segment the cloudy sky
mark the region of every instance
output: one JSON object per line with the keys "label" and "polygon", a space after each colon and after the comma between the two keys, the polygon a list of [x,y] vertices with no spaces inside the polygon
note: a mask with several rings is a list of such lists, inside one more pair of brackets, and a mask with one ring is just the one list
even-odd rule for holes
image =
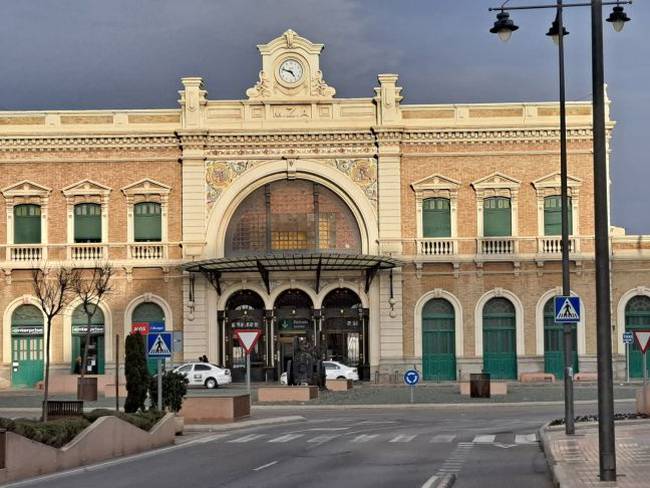
{"label": "cloudy sky", "polygon": [[[180,76],[203,76],[211,99],[243,98],[246,88],[255,83],[260,61],[255,45],[271,40],[289,27],[311,40],[327,45],[321,62],[326,80],[341,97],[371,96],[377,73],[399,72],[406,103],[439,103],[541,101],[557,99],[557,52],[545,34],[555,14],[551,11],[514,12],[512,17],[521,28],[506,45],[487,32],[495,17],[486,8],[502,2],[483,0],[1,0],[0,37],[2,68],[0,79],[0,110],[35,109],[134,108],[175,107]],[[650,137],[646,134],[650,109],[650,6],[647,0],[639,0],[625,9],[633,19],[619,35],[606,25],[606,74],[616,127],[612,146],[613,223],[627,228],[628,234],[649,233]],[[587,101],[591,96],[589,8],[577,8],[567,11],[567,98]],[[522,5],[522,0],[510,0],[513,5]]]}

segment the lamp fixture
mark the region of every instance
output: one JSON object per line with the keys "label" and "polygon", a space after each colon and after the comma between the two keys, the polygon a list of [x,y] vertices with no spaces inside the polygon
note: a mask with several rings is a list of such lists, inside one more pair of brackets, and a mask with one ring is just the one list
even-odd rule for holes
{"label": "lamp fixture", "polygon": [[612,8],[613,10],[609,17],[605,20],[611,23],[613,27],[616,32],[620,32],[624,27],[625,23],[631,20],[625,12],[623,7],[618,4]]}

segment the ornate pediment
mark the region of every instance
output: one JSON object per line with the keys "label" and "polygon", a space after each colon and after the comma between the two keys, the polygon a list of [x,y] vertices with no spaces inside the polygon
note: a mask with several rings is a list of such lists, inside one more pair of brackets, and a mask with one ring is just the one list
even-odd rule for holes
{"label": "ornate pediment", "polygon": [[411,184],[412,189],[417,193],[429,190],[435,191],[438,190],[446,190],[453,191],[457,190],[461,183],[444,175],[434,174],[417,181]]}
{"label": "ornate pediment", "polygon": [[165,196],[169,194],[172,188],[168,186],[149,178],[145,178],[122,188],[121,190],[127,197],[132,196],[141,195],[145,196],[152,195],[156,195]]}
{"label": "ornate pediment", "polygon": [[80,196],[82,197],[97,196],[107,197],[112,190],[108,187],[89,179],[83,180],[68,186],[62,189],[62,192],[66,198],[70,198]]}
{"label": "ornate pediment", "polygon": [[520,186],[521,182],[516,179],[499,172],[495,172],[487,176],[473,182],[471,184],[476,190],[497,189],[504,189],[517,190]]}
{"label": "ornate pediment", "polygon": [[320,70],[319,57],[325,45],[313,43],[289,29],[285,33],[266,44],[257,45],[262,57],[262,66],[257,83],[247,90],[246,94],[250,99],[279,100],[284,100],[292,98],[305,99],[331,99],[335,94],[335,89],[327,85]]}
{"label": "ornate pediment", "polygon": [[51,189],[28,180],[24,180],[20,182],[12,185],[0,190],[5,198],[26,197],[36,197],[47,198],[51,192]]}
{"label": "ornate pediment", "polygon": [[[556,172],[545,176],[532,182],[532,184],[537,190],[550,188],[555,189],[559,189],[561,185],[560,172]],[[568,175],[567,180],[568,187],[572,188],[581,186],[582,180],[576,177]]]}

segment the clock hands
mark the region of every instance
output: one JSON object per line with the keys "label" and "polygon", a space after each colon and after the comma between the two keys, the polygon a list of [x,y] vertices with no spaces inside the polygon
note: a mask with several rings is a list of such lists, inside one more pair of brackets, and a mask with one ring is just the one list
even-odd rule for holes
{"label": "clock hands", "polygon": [[283,71],[290,73],[294,78],[296,76],[294,72],[293,71],[283,67],[282,70]]}

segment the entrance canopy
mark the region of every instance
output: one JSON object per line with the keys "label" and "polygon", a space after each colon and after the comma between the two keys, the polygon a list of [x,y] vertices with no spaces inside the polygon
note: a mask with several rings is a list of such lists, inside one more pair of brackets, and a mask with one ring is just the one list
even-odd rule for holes
{"label": "entrance canopy", "polygon": [[396,259],[383,256],[340,253],[325,253],[313,252],[305,253],[287,252],[261,255],[253,255],[241,257],[227,257],[188,263],[183,266],[186,271],[204,274],[216,288],[217,293],[221,294],[220,285],[220,277],[225,273],[259,272],[268,292],[270,294],[269,272],[286,271],[292,272],[303,271],[316,271],[316,291],[319,291],[321,271],[346,271],[355,270],[364,271],[366,275],[365,291],[368,292],[372,280],[378,271],[402,266],[402,262]]}

